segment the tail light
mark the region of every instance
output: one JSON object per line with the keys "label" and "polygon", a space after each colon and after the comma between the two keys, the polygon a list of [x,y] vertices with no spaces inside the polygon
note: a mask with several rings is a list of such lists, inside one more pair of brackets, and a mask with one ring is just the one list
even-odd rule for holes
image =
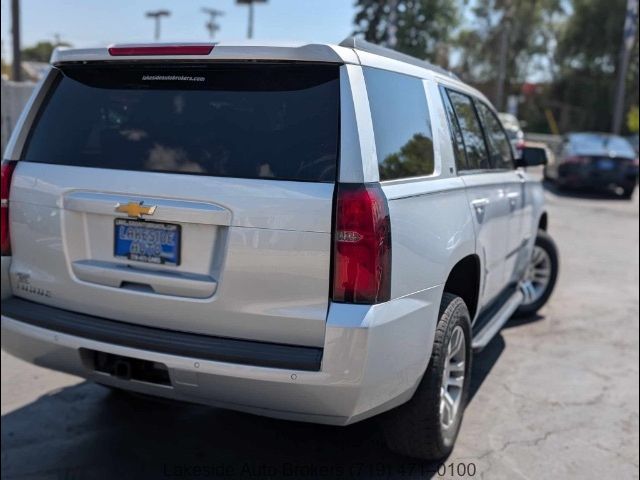
{"label": "tail light", "polygon": [[391,236],[388,206],[386,198],[379,184],[338,184],[336,196],[333,262],[333,280],[332,301],[339,302],[366,304],[374,304],[390,300],[391,274]]}
{"label": "tail light", "polygon": [[11,255],[11,250],[9,226],[9,196],[12,176],[17,162],[15,161],[2,161],[0,176],[1,204],[0,216],[1,228],[1,236],[0,249],[2,257]]}

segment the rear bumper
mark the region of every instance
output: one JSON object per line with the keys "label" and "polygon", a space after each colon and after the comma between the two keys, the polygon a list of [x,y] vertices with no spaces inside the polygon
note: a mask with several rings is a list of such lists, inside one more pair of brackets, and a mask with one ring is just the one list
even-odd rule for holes
{"label": "rear bumper", "polygon": [[11,262],[11,256],[0,256],[1,261],[0,270],[0,281],[1,297],[2,301],[12,296],[10,277],[9,274],[9,270]]}
{"label": "rear bumper", "polygon": [[37,327],[100,342],[179,356],[191,356],[204,360],[210,360],[249,365],[312,371],[320,370],[322,352],[321,348],[294,346],[208,336],[131,324],[73,312],[17,298],[12,298],[5,301],[2,308],[3,314],[15,320]]}
{"label": "rear bumper", "polygon": [[564,186],[578,188],[585,188],[606,189],[612,186],[627,188],[635,186],[638,181],[638,171],[634,169],[627,169],[620,171],[608,172],[604,172],[593,169],[576,166],[563,165],[558,170],[558,179]]}
{"label": "rear bumper", "polygon": [[[411,397],[426,368],[431,351],[442,287],[435,287],[383,304],[372,306],[331,304],[323,349],[258,343],[171,332],[173,339],[137,326],[68,312],[13,298],[3,303],[2,322],[2,347],[8,352],[34,364],[80,376],[98,382],[143,393],[279,418],[337,425],[353,423],[403,403]],[[80,348],[162,363],[168,367],[170,386],[121,379],[96,371],[82,359]]]}

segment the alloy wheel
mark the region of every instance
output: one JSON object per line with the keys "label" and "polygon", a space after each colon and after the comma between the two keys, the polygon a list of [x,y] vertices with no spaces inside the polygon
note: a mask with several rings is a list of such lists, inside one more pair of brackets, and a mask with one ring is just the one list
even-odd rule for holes
{"label": "alloy wheel", "polygon": [[449,340],[443,374],[440,395],[440,419],[443,429],[447,430],[455,425],[459,412],[463,394],[463,390],[465,379],[466,353],[466,339],[462,328],[458,325],[454,329]]}

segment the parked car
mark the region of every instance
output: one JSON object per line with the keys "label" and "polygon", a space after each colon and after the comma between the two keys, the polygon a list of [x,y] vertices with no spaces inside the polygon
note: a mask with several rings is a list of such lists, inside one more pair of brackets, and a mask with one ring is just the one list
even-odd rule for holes
{"label": "parked car", "polygon": [[497,113],[507,134],[512,145],[513,150],[516,157],[519,157],[525,142],[524,133],[522,129],[520,121],[512,114],[504,112]]}
{"label": "parked car", "polygon": [[29,105],[10,141],[2,167],[2,346],[8,352],[27,361],[120,389],[294,420],[345,426],[378,414],[391,450],[422,459],[441,459],[451,453],[468,399],[473,349],[483,349],[512,315],[533,315],[551,296],[558,269],[558,256],[550,235],[542,187],[522,167],[545,164],[545,149],[529,147],[517,164],[495,110],[481,93],[431,64],[351,38],[338,45],[312,44],[121,45],[104,48],[55,51],[52,68]]}
{"label": "parked car", "polygon": [[625,138],[615,135],[604,133],[571,133],[565,136],[557,162],[550,162],[545,168],[545,177],[554,182],[561,188],[588,189],[618,191],[626,198],[631,198],[638,181],[638,157],[632,146]]}

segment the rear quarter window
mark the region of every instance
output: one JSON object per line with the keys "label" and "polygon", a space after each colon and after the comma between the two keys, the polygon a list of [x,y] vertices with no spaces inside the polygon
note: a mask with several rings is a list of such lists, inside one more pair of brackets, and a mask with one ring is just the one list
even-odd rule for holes
{"label": "rear quarter window", "polygon": [[27,142],[23,161],[113,169],[172,172],[230,177],[335,182],[338,152],[339,126],[339,67],[335,65],[292,64],[146,65],[109,66],[96,64],[87,66],[68,66],[59,71],[59,78],[38,116]]}
{"label": "rear quarter window", "polygon": [[423,81],[418,78],[365,66],[363,70],[371,112],[379,169],[380,180],[391,180],[430,175],[434,173],[433,137],[429,113]]}

